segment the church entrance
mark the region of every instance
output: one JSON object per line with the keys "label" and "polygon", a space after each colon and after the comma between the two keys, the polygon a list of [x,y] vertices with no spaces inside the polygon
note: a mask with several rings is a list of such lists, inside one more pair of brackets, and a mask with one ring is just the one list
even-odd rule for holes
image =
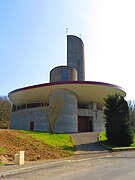
{"label": "church entrance", "polygon": [[92,117],[88,117],[80,116],[78,118],[78,132],[92,132],[93,131],[92,124]]}

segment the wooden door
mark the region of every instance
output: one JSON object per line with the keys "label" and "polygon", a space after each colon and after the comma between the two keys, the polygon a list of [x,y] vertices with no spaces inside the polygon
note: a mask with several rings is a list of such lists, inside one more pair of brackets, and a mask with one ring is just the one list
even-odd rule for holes
{"label": "wooden door", "polygon": [[34,130],[34,121],[31,121],[30,124],[30,130]]}

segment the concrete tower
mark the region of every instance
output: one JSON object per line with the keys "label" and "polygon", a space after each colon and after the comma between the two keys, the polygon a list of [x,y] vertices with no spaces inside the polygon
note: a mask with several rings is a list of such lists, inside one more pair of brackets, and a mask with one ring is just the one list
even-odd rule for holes
{"label": "concrete tower", "polygon": [[78,74],[78,81],[85,81],[85,68],[84,51],[84,46],[83,42],[79,37],[71,35],[68,35],[67,38],[67,66],[70,66],[76,69]]}
{"label": "concrete tower", "polygon": [[77,81],[77,70],[75,68],[67,66],[60,66],[53,68],[50,72],[50,82],[55,82],[70,81]]}

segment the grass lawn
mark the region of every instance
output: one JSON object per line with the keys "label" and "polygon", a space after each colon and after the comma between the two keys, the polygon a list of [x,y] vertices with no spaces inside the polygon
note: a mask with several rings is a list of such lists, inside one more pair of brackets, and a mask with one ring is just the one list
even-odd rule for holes
{"label": "grass lawn", "polygon": [[54,134],[43,132],[35,131],[19,130],[22,132],[28,135],[29,135],[34,138],[38,140],[40,140],[44,143],[50,146],[51,146],[62,149],[66,151],[70,154],[72,155],[74,151],[75,142],[71,135],[65,134]]}
{"label": "grass lawn", "polygon": [[6,151],[4,147],[1,146],[0,149],[0,154],[6,153],[4,152]]}
{"label": "grass lawn", "polygon": [[135,147],[135,135],[134,133],[133,144],[132,142],[131,147]]}
{"label": "grass lawn", "polygon": [[5,165],[1,162],[0,161],[0,166],[4,166]]}
{"label": "grass lawn", "polygon": [[[100,142],[104,145],[110,148],[118,148],[119,146],[108,142],[107,140],[106,133],[107,132],[103,131],[101,132],[100,133]],[[134,135],[134,142],[129,146],[130,148],[135,147],[135,133]],[[121,146],[120,148],[122,148]]]}

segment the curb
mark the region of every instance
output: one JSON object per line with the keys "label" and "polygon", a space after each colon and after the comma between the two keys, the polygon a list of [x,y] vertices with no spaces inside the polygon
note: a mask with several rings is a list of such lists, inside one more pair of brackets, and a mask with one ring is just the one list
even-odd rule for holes
{"label": "curb", "polygon": [[61,166],[66,164],[73,163],[81,162],[90,160],[99,159],[99,158],[101,159],[107,157],[111,157],[109,154],[108,156],[92,157],[83,159],[73,160],[66,160],[62,161],[54,162],[43,164],[31,166],[18,169],[14,170],[7,171],[0,173],[0,178],[2,178],[8,176],[16,175],[21,173],[30,172],[34,170],[38,170],[40,167],[40,169],[49,168],[57,166]]}
{"label": "curb", "polygon": [[123,151],[130,151],[135,150],[135,147],[123,147],[119,148],[115,147],[117,148],[112,148],[113,153],[114,152]]}
{"label": "curb", "polygon": [[100,134],[99,134],[97,139],[100,145],[103,147],[108,150],[113,151],[112,148],[109,147],[104,145],[104,143],[103,145],[101,141],[100,140]]}
{"label": "curb", "polygon": [[54,162],[43,164],[37,165],[26,167],[21,168],[14,170],[7,171],[0,173],[0,178],[3,177],[17,174],[27,172],[29,172],[40,168],[41,169],[51,167],[55,167],[55,166],[67,164],[71,162],[70,160],[66,160],[62,161]]}
{"label": "curb", "polygon": [[102,143],[100,140],[100,135],[98,135],[98,138],[97,138],[100,145],[109,150],[113,152],[126,151],[130,151],[135,150],[135,147],[121,147],[111,148],[107,146],[106,146],[103,144]]}

